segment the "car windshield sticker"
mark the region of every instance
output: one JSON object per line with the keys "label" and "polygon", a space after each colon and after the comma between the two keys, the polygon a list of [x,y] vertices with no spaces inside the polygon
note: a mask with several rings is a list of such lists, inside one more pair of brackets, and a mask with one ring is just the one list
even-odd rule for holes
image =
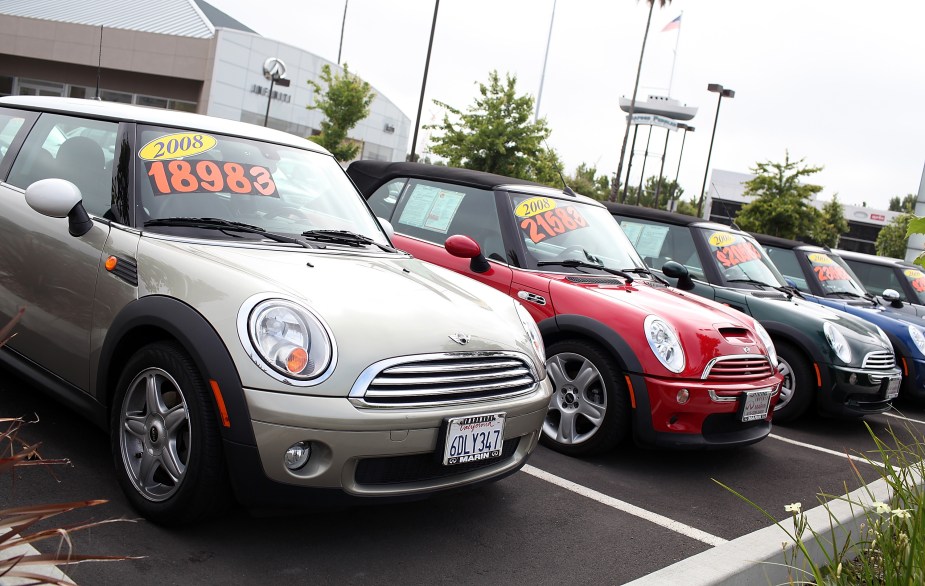
{"label": "car windshield sticker", "polygon": [[828,255],[821,253],[812,253],[807,256],[810,261],[815,275],[819,282],[836,281],[853,281],[851,277],[844,268],[837,264]]}
{"label": "car windshield sticker", "polygon": [[199,155],[210,150],[216,146],[217,140],[211,135],[199,133],[177,133],[159,137],[147,143],[139,150],[138,157],[144,161],[171,160]]}
{"label": "car windshield sticker", "polygon": [[196,161],[173,160],[169,161],[145,161],[145,167],[155,195],[162,195],[186,193],[221,192],[243,195],[257,195],[279,197],[275,183],[268,169],[263,166],[224,161],[202,160]]}
{"label": "car windshield sticker", "polygon": [[447,232],[449,226],[465,196],[465,193],[452,191],[430,185],[418,184],[414,188],[405,206],[399,219],[400,224],[433,230],[443,233]]}
{"label": "car windshield sticker", "polygon": [[[569,205],[555,207],[528,217],[523,218],[519,223],[519,227],[530,239],[534,243],[538,243],[546,238],[550,238],[588,226],[588,222],[574,206]],[[518,205],[515,210],[521,207]]]}
{"label": "car windshield sticker", "polygon": [[528,218],[549,210],[556,208],[556,203],[553,199],[545,197],[533,197],[520,202],[515,208],[514,212],[517,217],[522,218]]}
{"label": "car windshield sticker", "polygon": [[643,257],[648,257],[657,258],[661,256],[661,251],[669,230],[669,226],[661,226],[649,225],[623,220],[621,226],[624,232],[634,246],[639,255]]}
{"label": "car windshield sticker", "polygon": [[918,293],[925,292],[925,273],[915,269],[906,269],[904,273],[914,290]]}
{"label": "car windshield sticker", "polygon": [[715,232],[709,236],[708,241],[712,248],[715,260],[724,268],[730,268],[751,261],[761,261],[761,255],[758,249],[752,242],[745,239],[740,236],[725,232]]}

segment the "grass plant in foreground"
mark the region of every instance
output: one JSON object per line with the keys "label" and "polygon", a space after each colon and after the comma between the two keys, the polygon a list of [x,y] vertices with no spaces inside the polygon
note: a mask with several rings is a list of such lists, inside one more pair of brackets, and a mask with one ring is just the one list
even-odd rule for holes
{"label": "grass plant in foreground", "polygon": [[[925,476],[925,445],[921,434],[907,426],[911,440],[903,441],[889,426],[886,440],[880,439],[865,422],[867,429],[876,444],[872,454],[879,456],[879,463],[861,454],[877,471],[890,490],[887,502],[877,500],[856,466],[849,460],[854,473],[867,497],[864,501],[849,498],[846,483],[844,496],[821,494],[817,497],[827,513],[827,528],[812,527],[800,502],[787,505],[784,510],[791,515],[792,529],[788,528],[768,511],[732,488],[714,479],[718,484],[755,508],[787,534],[791,542],[783,544],[789,584],[916,586],[925,584],[925,494],[922,487]],[[835,501],[847,503],[852,512],[863,519],[853,535],[850,527],[844,527],[830,508]],[[814,557],[815,550],[822,552]]]}

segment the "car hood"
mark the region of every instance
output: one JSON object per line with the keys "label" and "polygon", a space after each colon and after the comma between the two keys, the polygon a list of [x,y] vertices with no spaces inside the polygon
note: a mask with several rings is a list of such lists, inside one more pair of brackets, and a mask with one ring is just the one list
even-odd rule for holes
{"label": "car hood", "polygon": [[[287,298],[309,307],[328,325],[338,352],[338,362],[330,379],[312,390],[315,395],[333,387],[335,394],[346,394],[363,368],[391,357],[440,352],[479,351],[518,351],[529,361],[535,356],[512,299],[484,285],[441,268],[401,254],[321,253],[279,248],[202,245],[183,242],[149,241],[139,248],[139,287],[142,294],[167,294],[187,302],[209,318],[233,353],[244,350],[238,334],[238,312],[244,302],[252,297]],[[251,385],[272,385],[272,381],[262,374],[252,377]],[[468,337],[465,346],[450,338]]]}

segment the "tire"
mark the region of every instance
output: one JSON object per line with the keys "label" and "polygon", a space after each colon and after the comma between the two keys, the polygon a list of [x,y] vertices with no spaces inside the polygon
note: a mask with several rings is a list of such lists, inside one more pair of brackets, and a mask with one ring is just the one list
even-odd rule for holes
{"label": "tire", "polygon": [[623,381],[620,369],[612,358],[596,345],[580,340],[568,340],[552,344],[547,349],[547,371],[555,388],[542,429],[541,442],[548,447],[568,455],[583,456],[601,453],[610,450],[623,440],[630,430],[631,422],[628,394]]}
{"label": "tire", "polygon": [[190,523],[223,509],[230,501],[221,437],[210,393],[202,377],[189,357],[179,345],[169,342],[157,342],[141,348],[130,359],[120,377],[111,411],[111,447],[118,481],[132,506],[145,517],[159,525],[174,526]]}
{"label": "tire", "polygon": [[792,345],[786,342],[775,341],[778,358],[778,369],[785,377],[781,389],[780,395],[774,409],[773,422],[783,423],[795,420],[804,414],[811,404],[815,388],[815,378],[812,373],[811,365],[802,352]]}

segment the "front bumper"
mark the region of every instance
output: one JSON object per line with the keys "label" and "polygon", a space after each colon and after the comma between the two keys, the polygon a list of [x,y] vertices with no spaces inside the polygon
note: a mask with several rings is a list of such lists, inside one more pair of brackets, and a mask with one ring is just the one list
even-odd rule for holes
{"label": "front bumper", "polygon": [[888,389],[891,380],[899,380],[902,376],[901,369],[881,370],[868,370],[827,365],[822,374],[822,388],[829,390],[817,396],[817,409],[820,414],[833,417],[855,417],[887,411],[892,405],[893,397],[888,397]]}
{"label": "front bumper", "polygon": [[[497,480],[521,468],[537,444],[552,388],[548,378],[541,381],[533,392],[520,397],[438,409],[358,409],[345,398],[313,397],[245,389],[257,450],[248,450],[246,446],[226,444],[226,450],[238,456],[229,458],[229,465],[239,500],[248,505],[279,505],[280,499],[307,502],[306,493],[359,497],[399,498],[420,496],[432,492]],[[448,466],[442,464],[442,426],[446,418],[506,412],[502,456],[491,460]],[[311,442],[312,456],[304,467],[294,472],[285,467],[283,457],[287,449],[296,442]]]}
{"label": "front bumper", "polygon": [[[632,384],[635,403],[634,432],[637,443],[647,446],[673,448],[715,448],[741,446],[757,442],[770,434],[772,409],[779,395],[781,377],[776,375],[755,381],[731,383],[720,383],[702,380],[662,379],[632,373],[629,377]],[[763,389],[773,389],[768,417],[753,421],[744,422],[738,417],[746,391],[755,391]],[[690,398],[684,405],[677,402],[678,391],[688,389]]]}
{"label": "front bumper", "polygon": [[919,401],[925,400],[925,360],[915,359],[908,357],[896,355],[903,364],[903,382],[900,394],[901,398]]}

